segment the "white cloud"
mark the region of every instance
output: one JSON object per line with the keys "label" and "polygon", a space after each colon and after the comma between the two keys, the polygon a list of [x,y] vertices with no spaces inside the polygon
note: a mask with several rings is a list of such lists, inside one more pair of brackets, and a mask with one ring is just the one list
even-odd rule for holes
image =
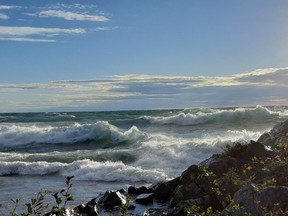
{"label": "white cloud", "polygon": [[85,32],[85,30],[80,28],[76,29],[71,29],[51,28],[47,28],[27,27],[18,27],[4,26],[0,26],[0,35],[15,36],[21,36],[36,35],[40,35],[53,36],[61,34],[84,34]]}
{"label": "white cloud", "polygon": [[95,31],[107,31],[112,30],[118,28],[116,27],[98,27],[93,30]]}
{"label": "white cloud", "polygon": [[57,3],[53,5],[48,6],[50,7],[48,8],[53,9],[61,10],[66,9],[73,10],[75,9],[80,10],[84,10],[96,8],[96,5],[92,5],[76,4],[69,4]]}
{"label": "white cloud", "polygon": [[7,37],[9,38],[0,38],[1,41],[10,41],[25,42],[56,42],[56,40],[45,39],[41,39],[27,38],[11,37]]}
{"label": "white cloud", "polygon": [[[207,106],[235,106],[259,104],[268,105],[278,105],[285,104],[288,100],[287,92],[288,88],[288,83],[287,79],[288,73],[288,68],[278,68],[274,69],[265,69],[228,76],[211,77],[205,76],[198,77],[188,76],[171,76],[161,75],[133,74],[121,76],[114,76],[100,79],[90,80],[70,80],[56,81],[44,83],[16,84],[0,84],[0,95],[7,95],[7,103],[12,97],[25,98],[26,107],[30,109],[42,109],[54,107],[54,109],[72,107],[81,109],[87,107],[104,105],[107,107],[115,107],[116,102],[123,105],[122,109],[130,109],[129,105],[135,104],[136,109],[139,102],[139,108],[149,109],[154,108],[173,107],[177,106],[177,108],[201,105],[200,102]],[[42,105],[39,107],[35,101],[39,101]],[[281,80],[281,85],[278,84]]]}
{"label": "white cloud", "polygon": [[273,85],[280,87],[280,86],[287,87],[288,85],[288,68],[269,68],[267,69],[260,69],[250,72],[235,75],[234,78],[239,81],[241,82],[245,82],[252,83],[255,85],[257,84],[261,86],[267,85],[268,86],[275,86]]}
{"label": "white cloud", "polygon": [[0,14],[0,19],[6,20],[9,19],[9,16],[5,14],[1,13]]}
{"label": "white cloud", "polygon": [[43,17],[46,18],[51,17],[62,18],[66,20],[71,20],[86,21],[103,22],[108,21],[110,20],[106,17],[102,15],[92,15],[80,13],[72,12],[68,11],[54,10],[45,10],[47,11],[42,11],[39,13],[38,14],[39,17]]}
{"label": "white cloud", "polygon": [[0,5],[0,10],[8,10],[20,8],[20,6],[16,6],[4,5]]}

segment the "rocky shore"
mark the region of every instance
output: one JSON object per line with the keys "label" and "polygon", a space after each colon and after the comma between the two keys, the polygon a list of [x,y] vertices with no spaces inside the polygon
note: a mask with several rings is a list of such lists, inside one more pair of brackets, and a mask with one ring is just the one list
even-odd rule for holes
{"label": "rocky shore", "polygon": [[[89,216],[119,216],[123,215],[156,216],[213,215],[230,215],[234,216],[247,215],[259,216],[264,215],[288,215],[288,120],[274,126],[272,130],[264,134],[256,141],[251,140],[249,143],[244,144],[236,143],[232,146],[228,146],[222,154],[215,154],[208,159],[197,165],[191,165],[178,177],[166,182],[160,182],[149,187],[144,186],[140,187],[130,186],[127,190],[121,189],[114,191],[107,191],[86,203],[74,207],[63,214],[56,211],[54,215]],[[67,181],[68,189],[73,186]],[[64,195],[69,199],[68,190]]]}

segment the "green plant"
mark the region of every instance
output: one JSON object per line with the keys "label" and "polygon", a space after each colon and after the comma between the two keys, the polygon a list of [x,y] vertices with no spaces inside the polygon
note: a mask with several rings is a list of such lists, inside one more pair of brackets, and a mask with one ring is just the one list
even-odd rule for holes
{"label": "green plant", "polygon": [[126,203],[124,204],[122,204],[121,208],[121,212],[123,216],[128,216],[128,214],[129,216],[128,211],[131,206],[130,200],[131,202],[131,197],[127,196],[126,199]]}
{"label": "green plant", "polygon": [[44,199],[48,193],[47,191],[43,192],[38,192],[36,197],[32,198],[30,202],[25,204],[26,206],[26,212],[20,214],[17,214],[16,210],[19,205],[20,199],[15,199],[10,200],[14,203],[14,207],[12,211],[10,211],[10,216],[40,216],[44,215],[51,216],[66,216],[66,207],[68,202],[74,200],[72,195],[70,194],[70,190],[72,186],[71,181],[71,179],[75,177],[73,176],[68,176],[66,179],[66,188],[52,195],[54,197],[56,205],[52,207],[50,213],[45,213],[50,211],[48,211],[49,204],[44,204]]}
{"label": "green plant", "polygon": [[[70,182],[73,177],[74,179],[74,176],[68,176],[66,179],[66,188],[61,190],[61,191],[51,195],[55,198],[55,200],[56,206],[53,206],[52,209],[51,213],[54,214],[56,213],[59,216],[65,216],[66,214],[66,208],[67,202],[72,201],[74,200],[73,196],[70,194],[70,190],[72,186],[72,185]],[[61,198],[64,198],[64,202],[63,199]],[[60,196],[58,195],[62,195]]]}
{"label": "green plant", "polygon": [[16,200],[12,199],[10,200],[14,203],[14,207],[12,211],[10,211],[10,215],[13,216],[17,216],[16,210],[18,206],[20,199],[18,198],[14,199]]}
{"label": "green plant", "polygon": [[212,215],[213,211],[211,206],[206,209],[205,211],[201,211],[201,207],[197,205],[192,205],[191,207],[187,208],[185,208],[185,212],[186,216],[208,216]]}
{"label": "green plant", "polygon": [[[25,204],[26,206],[26,211],[25,213],[21,213],[21,216],[29,216],[34,215],[32,216],[42,215],[44,211],[48,208],[48,204],[44,205],[44,197],[46,196],[47,192],[38,192],[36,197],[31,199],[31,201],[30,202]],[[12,199],[13,204],[14,202],[14,207],[12,211],[10,213],[11,216],[18,216],[18,214],[16,212],[20,199],[16,199],[14,200]]]}

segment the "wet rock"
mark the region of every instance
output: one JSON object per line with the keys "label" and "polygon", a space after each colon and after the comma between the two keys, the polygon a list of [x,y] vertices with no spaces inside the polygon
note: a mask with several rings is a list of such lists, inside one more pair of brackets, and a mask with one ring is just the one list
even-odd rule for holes
{"label": "wet rock", "polygon": [[153,193],[145,193],[147,194],[142,194],[136,197],[135,202],[139,204],[146,205],[151,204],[149,203],[153,203],[153,199],[154,195]]}
{"label": "wet rock", "polygon": [[146,193],[152,193],[155,191],[151,188],[148,188],[144,186],[138,187],[138,188],[134,186],[130,186],[128,189],[128,194],[135,196]]}
{"label": "wet rock", "polygon": [[167,209],[161,209],[153,208],[149,208],[151,209],[146,209],[143,214],[143,216],[166,216],[167,214]]}
{"label": "wet rock", "polygon": [[122,194],[118,191],[114,192],[115,191],[107,191],[99,200],[99,204],[101,204],[106,209],[115,209],[113,208],[121,206],[125,204],[126,204],[126,196]]}
{"label": "wet rock", "polygon": [[84,204],[78,206],[74,208],[74,213],[75,215],[88,216],[98,216],[98,214],[96,198]]}
{"label": "wet rock", "polygon": [[154,199],[165,202],[165,201],[169,201],[174,194],[177,187],[180,183],[181,182],[180,177],[178,177],[172,180],[171,181],[158,183],[155,187],[154,192]]}

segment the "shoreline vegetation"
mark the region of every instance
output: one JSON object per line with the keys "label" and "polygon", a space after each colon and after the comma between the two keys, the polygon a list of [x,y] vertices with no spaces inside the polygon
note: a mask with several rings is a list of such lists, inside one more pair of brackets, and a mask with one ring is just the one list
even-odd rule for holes
{"label": "shoreline vegetation", "polygon": [[69,190],[72,186],[73,176],[66,177],[66,188],[52,195],[55,201],[55,205],[45,204],[44,199],[48,194],[39,192],[36,198],[32,198],[30,203],[26,203],[27,213],[18,213],[17,208],[20,204],[18,199],[13,200],[15,207],[10,213],[11,216],[21,216],[38,215],[49,216],[53,215],[58,216],[96,216],[129,215],[162,216],[166,215],[170,216],[215,215],[229,215],[233,216],[248,215],[254,216],[267,215],[288,215],[288,120],[274,126],[269,132],[265,133],[256,141],[251,140],[249,143],[244,144],[236,143],[232,146],[227,146],[226,150],[220,154],[215,154],[198,165],[191,165],[178,177],[166,182],[160,182],[150,187],[138,187],[130,186],[127,191],[123,189],[116,191],[108,191],[86,203],[73,207],[69,207],[69,201],[74,200]]}

